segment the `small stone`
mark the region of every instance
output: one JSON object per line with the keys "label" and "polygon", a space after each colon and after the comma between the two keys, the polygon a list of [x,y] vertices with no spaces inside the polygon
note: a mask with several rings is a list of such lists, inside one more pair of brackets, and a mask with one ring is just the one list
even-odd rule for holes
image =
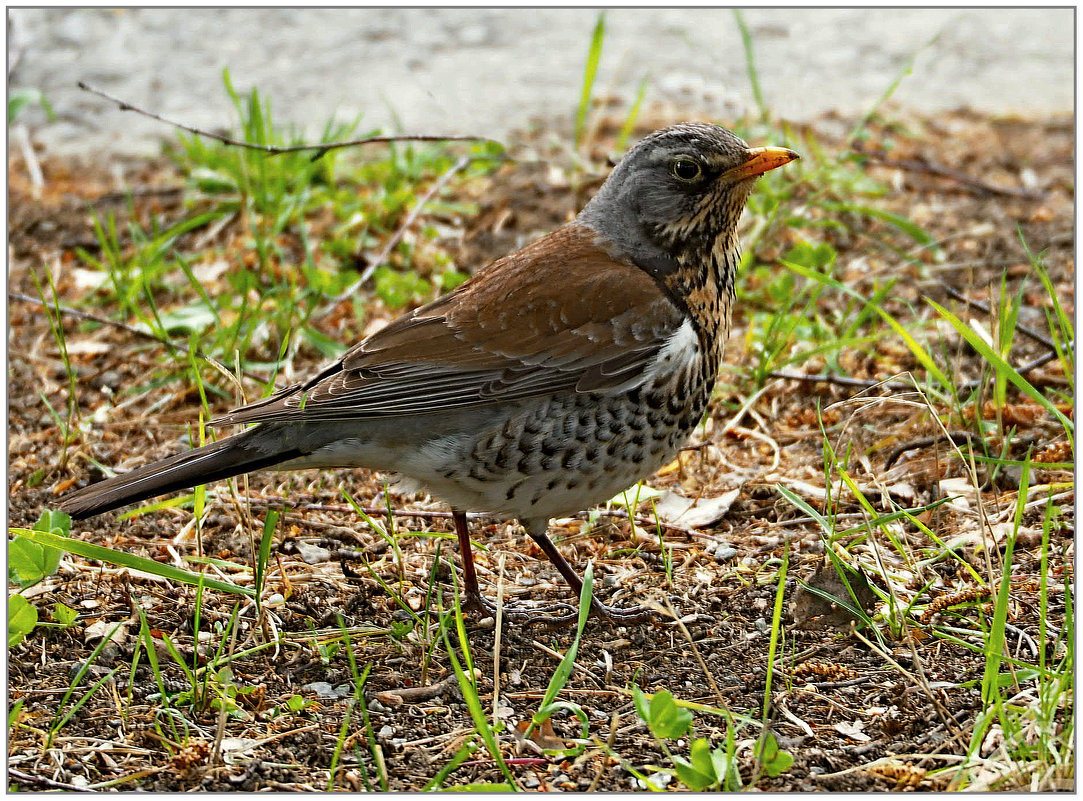
{"label": "small stone", "polygon": [[334,687],[328,682],[324,681],[319,681],[308,684],[302,686],[302,690],[308,691],[314,693],[318,698],[327,699],[335,699],[345,696],[349,691],[349,686],[345,684]]}

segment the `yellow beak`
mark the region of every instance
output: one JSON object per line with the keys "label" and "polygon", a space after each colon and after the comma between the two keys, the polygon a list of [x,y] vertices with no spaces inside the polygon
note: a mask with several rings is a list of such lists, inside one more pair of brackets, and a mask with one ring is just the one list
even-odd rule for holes
{"label": "yellow beak", "polygon": [[800,158],[799,154],[791,150],[780,147],[760,147],[749,149],[747,160],[742,164],[724,173],[720,178],[728,181],[735,182],[758,176],[782,166]]}

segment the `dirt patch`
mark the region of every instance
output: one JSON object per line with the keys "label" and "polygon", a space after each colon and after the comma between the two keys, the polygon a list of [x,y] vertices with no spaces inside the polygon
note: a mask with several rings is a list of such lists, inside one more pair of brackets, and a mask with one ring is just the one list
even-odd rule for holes
{"label": "dirt patch", "polygon": [[[368,470],[253,476],[234,493],[222,484],[211,488],[212,511],[197,534],[189,512],[173,509],[121,521],[114,513],[74,526],[74,536],[169,562],[202,551],[228,577],[250,561],[265,507],[286,500],[269,582],[283,597],[258,627],[251,606],[242,605],[236,639],[222,646],[235,653],[281,639],[230,663],[231,675],[194,688],[165,646],[167,636],[188,666],[206,664],[221,643],[236,597],[205,592],[198,639],[193,630],[194,591],[74,558],[28,595],[44,618],[58,601],[81,613],[71,628],[41,628],[9,652],[9,698],[23,700],[21,724],[9,743],[10,786],[28,790],[80,787],[118,779],[115,790],[323,790],[335,765],[335,787],[417,791],[454,757],[476,728],[432,625],[415,625],[383,587],[393,587],[416,611],[428,596],[450,605],[451,571],[458,569],[446,510],[423,496],[390,494]],[[929,775],[938,754],[963,754],[982,704],[978,687],[986,662],[965,637],[949,640],[912,621],[879,647],[853,634],[844,619],[800,627],[810,610],[795,590],[824,564],[824,545],[814,521],[783,499],[776,486],[823,488],[823,443],[815,409],[854,396],[853,386],[776,379],[751,402],[724,372],[708,420],[677,464],[649,484],[695,499],[741,490],[722,520],[699,528],[676,526],[665,530],[666,559],[653,529],[615,510],[554,525],[559,548],[575,566],[594,559],[599,596],[617,606],[651,601],[681,620],[632,627],[591,620],[562,698],[583,708],[593,740],[578,756],[557,759],[509,733],[536,712],[572,633],[504,623],[498,647],[493,620],[468,619],[467,632],[483,707],[504,723],[503,754],[520,786],[545,790],[642,790],[633,772],[673,765],[636,715],[628,688],[635,686],[758,720],[763,710],[772,617],[781,559],[788,558],[785,633],[774,669],[769,722],[794,765],[776,777],[757,770],[751,747],[759,728],[749,721],[738,729],[738,771],[762,791],[945,790],[952,774]],[[867,168],[892,187],[883,204],[926,228],[945,254],[931,269],[918,269],[906,253],[868,258],[870,243],[891,235],[873,221],[825,236],[841,254],[839,279],[865,289],[876,276],[899,273],[893,307],[901,316],[923,294],[949,301],[947,286],[984,301],[1005,272],[1013,292],[1030,271],[1016,232],[1045,256],[1065,306],[1074,306],[1072,120],[998,120],[958,114],[911,122],[911,130],[879,128],[864,150],[885,154]],[[15,298],[9,304],[9,524],[27,527],[69,487],[101,476],[98,465],[127,466],[179,450],[200,399],[190,386],[139,391],[159,365],[163,350],[123,329],[61,315],[76,370],[79,414],[68,446],[62,447],[69,378],[40,304]],[[33,274],[53,268],[64,304],[78,301],[76,248],[97,249],[88,203],[97,208],[116,181],[82,165],[46,164],[47,195],[33,200],[16,157],[10,167],[11,291],[36,296]],[[846,405],[824,412],[823,423],[835,450],[852,449],[854,480],[915,507],[938,499],[943,479],[964,474],[941,440],[888,457],[894,447],[936,433],[928,416],[889,401]],[[480,213],[467,224],[459,264],[480,264],[560,224],[593,188],[537,161],[500,170],[479,189]],[[518,526],[473,521],[479,573],[490,596],[502,585],[509,604],[572,600],[556,571]],[[1039,538],[1016,546],[1009,645],[1023,656],[1037,637]],[[134,214],[178,214],[177,180],[166,164],[131,164],[128,181],[147,187],[134,203]],[[889,566],[914,593],[929,581],[924,601],[971,585],[965,565],[949,558],[918,571],[904,562]],[[1019,402],[1016,435],[1000,444],[1011,459],[1059,445],[1051,419]],[[917,367],[910,352],[883,344],[876,352],[845,351],[849,376],[880,380]],[[1071,497],[1061,494],[1048,566],[1054,590],[1071,580],[1074,526]],[[146,653],[131,670],[142,610],[154,636],[166,693],[182,693],[183,722],[164,713]],[[483,746],[450,775],[449,786],[505,780]],[[369,668],[362,710],[350,707],[352,676],[345,649],[334,645],[340,621],[349,629],[357,665]],[[398,548],[389,546],[342,501],[343,486],[386,526],[391,506]],[[988,476],[978,502],[995,517],[1013,508],[1011,482]],[[754,357],[743,347],[753,308],[737,309],[727,360],[740,370]],[[979,603],[928,615],[979,632],[990,612]],[[123,627],[70,698],[64,692],[101,637],[117,622]],[[963,531],[972,513],[944,506],[923,521],[941,533]],[[1045,304],[1031,277],[1019,322],[1044,331]],[[697,712],[694,735],[723,744],[726,719]],[[546,746],[569,743],[580,731],[576,718],[558,713]],[[852,121],[826,119],[814,128],[824,147],[837,146]],[[103,676],[106,680],[45,747],[46,731]],[[985,574],[981,537],[958,547],[965,563]],[[444,683],[430,698],[395,703],[393,691]],[[1064,624],[1064,591],[1049,594],[1048,623]],[[981,182],[971,185],[919,165],[950,165]],[[952,357],[959,372],[977,371],[978,359],[960,347]],[[916,527],[900,534],[913,554],[931,544]],[[1044,352],[1037,343],[1021,340],[1012,361],[1023,362]],[[1025,529],[1040,532],[1044,505],[1026,511]],[[1036,383],[1065,381],[1052,365],[1029,376]],[[862,507],[849,498],[836,511],[860,524]],[[1071,474],[1046,470],[1033,481],[1071,481]],[[315,354],[302,351],[297,373],[317,364]],[[224,718],[214,703],[223,695],[236,705]],[[222,397],[211,402],[218,413],[232,405]]]}

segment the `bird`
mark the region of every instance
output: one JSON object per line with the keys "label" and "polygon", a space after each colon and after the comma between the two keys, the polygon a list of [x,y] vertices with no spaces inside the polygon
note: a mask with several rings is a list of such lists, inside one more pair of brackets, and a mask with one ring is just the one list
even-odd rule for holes
{"label": "bird", "polygon": [[[407,485],[424,489],[450,506],[461,554],[465,604],[495,616],[496,606],[482,594],[473,561],[466,512],[481,512],[501,520],[518,520],[579,597],[583,581],[548,536],[549,519],[573,514],[608,499],[671,462],[707,409],[729,330],[739,258],[738,222],[757,178],[800,157],[784,147],[753,147],[719,124],[687,122],[647,134],[622,157],[595,194],[569,223],[484,267],[447,294],[393,320],[307,379],[215,419],[211,425],[251,425],[240,432],[87,486],[61,497],[60,508],[78,520],[150,498],[255,471],[361,466],[398,476]],[[611,608],[592,595],[590,612],[624,624],[647,621],[656,614],[648,607]],[[578,615],[571,604],[557,604],[550,616],[506,605],[503,613],[529,623],[570,621]]]}

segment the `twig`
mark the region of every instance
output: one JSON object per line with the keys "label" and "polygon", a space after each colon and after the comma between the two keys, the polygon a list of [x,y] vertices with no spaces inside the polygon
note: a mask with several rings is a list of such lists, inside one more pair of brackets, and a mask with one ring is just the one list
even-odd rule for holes
{"label": "twig", "polygon": [[[947,284],[942,284],[943,288],[951,297],[972,307],[980,311],[985,314],[991,314],[991,310],[988,304],[968,297],[954,288]],[[1054,343],[1044,335],[1024,325],[1017,323],[1014,328],[1020,333],[1026,336],[1048,348],[1055,351]]]}
{"label": "twig", "polygon": [[923,160],[901,159],[888,158],[882,151],[868,151],[863,149],[860,140],[853,143],[854,150],[874,162],[885,166],[929,174],[949,179],[982,194],[999,195],[1030,200],[1044,200],[1047,193],[1013,187],[1007,187],[991,184],[972,177],[963,172],[941,165],[927,162]]}
{"label": "twig", "polygon": [[[188,354],[192,352],[190,348],[182,344],[140,329],[122,322],[109,319],[89,312],[58,304],[49,304],[48,307],[66,315],[85,319],[122,330],[144,339],[160,344],[184,354]],[[46,304],[42,299],[20,293],[9,291],[7,296],[11,299],[35,304],[42,308],[46,308]],[[214,364],[219,369],[229,371],[225,367],[198,349],[193,353],[198,357]],[[265,383],[265,378],[242,370],[243,376],[259,383]]]}
{"label": "twig", "polygon": [[132,187],[122,190],[108,192],[90,202],[94,206],[121,201],[125,201],[129,198],[144,198],[165,197],[182,194],[184,190],[184,186],[158,186],[147,185]]}
{"label": "twig", "polygon": [[[533,640],[532,644],[535,648],[560,662],[564,659],[564,655],[559,653],[554,650],[549,648],[537,640]],[[593,672],[586,668],[577,661],[572,662],[573,667],[593,680],[600,685],[604,685]]]}
{"label": "twig", "polygon": [[[820,374],[806,375],[790,373],[783,371],[771,371],[768,376],[808,383],[825,383],[849,387],[859,387],[864,389],[881,388],[897,392],[912,390],[915,386],[892,381],[886,381]],[[1030,372],[1058,357],[1054,350],[1016,369],[1021,374]],[[958,384],[959,391],[967,391],[973,389],[983,382],[979,380],[972,380]],[[1023,329],[1020,325],[1019,330],[1024,333]]]}
{"label": "twig", "polygon": [[274,155],[312,150],[316,151],[312,158],[314,162],[331,150],[374,143],[385,143],[399,141],[469,141],[501,143],[488,137],[465,135],[437,135],[419,134],[387,135],[367,137],[355,140],[317,144],[284,146],[257,144],[196,128],[169,119],[131,104],[83,82],[78,81],[79,88],[115,103],[121,111],[131,111],[196,135],[206,137],[230,145],[263,152]]}
{"label": "twig", "polygon": [[1037,358],[1030,362],[1018,368],[1018,372],[1021,374],[1033,371],[1034,370],[1057,358],[1058,354],[1053,349],[1042,356]]}
{"label": "twig", "polygon": [[858,676],[860,677],[837,681],[829,681],[814,683],[810,683],[811,686],[819,690],[828,689],[843,688],[853,686],[857,686],[873,680],[872,676]]}
{"label": "twig", "polygon": [[922,438],[903,443],[893,449],[889,454],[885,462],[885,470],[890,469],[897,459],[904,453],[908,451],[928,447],[949,439],[956,446],[965,443],[973,447],[982,441],[980,437],[972,431],[958,430]]}
{"label": "twig", "polygon": [[[376,693],[375,698],[392,708],[396,708],[406,703],[417,703],[431,700],[447,691],[458,687],[458,680],[456,674],[452,673],[440,681],[431,685],[420,687],[407,687]],[[481,677],[481,671],[475,668],[474,674],[476,679]]]}
{"label": "twig", "polygon": [[[256,497],[249,497],[246,502],[258,508],[288,508],[295,512],[306,511],[353,513],[353,507],[346,505],[309,503],[291,504],[282,499],[271,499]],[[668,530],[703,539],[723,541],[723,538],[686,527],[641,515],[636,515],[633,520],[641,525],[652,526],[659,523]],[[449,519],[453,516],[450,511],[392,509],[391,513],[396,516],[405,517],[437,519]],[[491,514],[468,512],[466,517],[469,521],[494,519]],[[388,510],[384,507],[359,507],[368,515],[387,514]],[[625,509],[610,509],[604,514],[614,517],[629,518]],[[212,494],[217,498],[217,493]]]}
{"label": "twig", "polygon": [[315,319],[321,319],[331,313],[339,303],[352,297],[371,277],[379,266],[385,262],[391,252],[415,221],[426,204],[446,185],[453,175],[464,168],[479,157],[462,156],[432,184],[410,212],[391,238],[387,241],[379,253],[365,269],[357,280],[342,292],[332,298],[327,310]]}
{"label": "twig", "polygon": [[94,792],[88,788],[78,786],[73,784],[60,782],[41,776],[25,773],[14,768],[8,767],[8,775],[21,781],[53,789],[76,792]]}
{"label": "twig", "polygon": [[903,391],[913,389],[912,385],[895,382],[866,379],[861,379],[843,376],[835,376],[823,374],[809,375],[796,374],[783,371],[771,371],[768,376],[808,383],[826,383],[868,389],[880,387],[894,391]]}
{"label": "twig", "polygon": [[[258,508],[288,508],[294,511],[318,511],[352,513],[355,509],[350,505],[309,503],[301,504],[292,504],[283,499],[269,499],[257,497],[249,497],[246,502]],[[431,510],[433,511],[417,510],[392,509],[391,513],[396,516],[405,517],[450,519],[452,515],[450,511]],[[386,515],[389,510],[385,507],[360,507],[366,514],[375,515]],[[483,513],[467,513],[467,520],[474,520],[491,517]]]}

